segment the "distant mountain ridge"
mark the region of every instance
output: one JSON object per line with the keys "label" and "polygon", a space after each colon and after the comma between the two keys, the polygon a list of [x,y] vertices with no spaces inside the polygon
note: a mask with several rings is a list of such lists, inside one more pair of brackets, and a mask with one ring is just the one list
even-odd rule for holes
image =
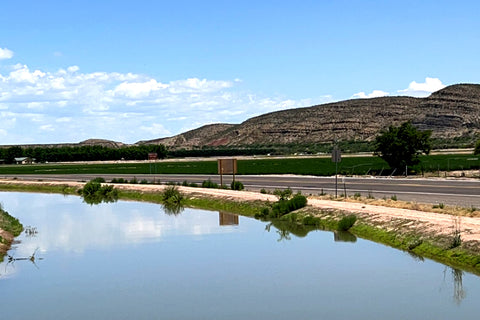
{"label": "distant mountain ridge", "polygon": [[172,149],[190,149],[205,146],[220,147],[238,147],[250,145],[276,145],[298,143],[329,143],[336,139],[340,141],[372,141],[379,132],[391,125],[396,125],[410,120],[419,130],[433,130],[432,137],[441,139],[472,138],[480,136],[480,84],[459,84],[446,87],[425,98],[400,97],[388,97],[348,100],[309,107],[272,112],[249,119],[240,124],[211,124],[171,137],[137,142],[140,144],[163,144]]}
{"label": "distant mountain ridge", "polygon": [[[400,96],[363,99],[354,99],[308,107],[277,111],[251,118],[239,124],[211,124],[170,137],[140,141],[133,145],[163,144],[172,150],[200,148],[204,146],[217,147],[236,147],[323,143],[330,143],[334,141],[372,141],[380,131],[391,125],[397,125],[409,120],[420,130],[433,130],[432,138],[448,139],[465,138],[474,140],[480,138],[480,84],[458,84],[446,87],[425,98],[417,98]],[[78,143],[20,145],[20,147],[73,147],[97,145],[114,148],[129,146],[125,143],[101,139],[89,139]]]}

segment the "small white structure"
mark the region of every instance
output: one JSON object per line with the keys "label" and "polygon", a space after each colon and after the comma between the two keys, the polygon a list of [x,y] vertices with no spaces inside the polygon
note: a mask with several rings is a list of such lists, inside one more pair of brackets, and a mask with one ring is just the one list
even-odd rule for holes
{"label": "small white structure", "polygon": [[18,157],[14,158],[16,164],[31,164],[35,162],[35,160],[34,158],[26,157]]}

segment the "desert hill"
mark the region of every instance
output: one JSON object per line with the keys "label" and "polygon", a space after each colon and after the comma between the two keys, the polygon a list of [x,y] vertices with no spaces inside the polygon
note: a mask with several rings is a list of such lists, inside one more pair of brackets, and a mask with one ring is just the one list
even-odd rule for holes
{"label": "desert hill", "polygon": [[208,125],[172,137],[138,142],[141,144],[163,144],[173,149],[188,149],[206,146],[222,146],[235,147],[249,145],[276,145],[296,143],[329,143],[336,139],[340,141],[372,141],[381,130],[391,125],[396,125],[410,120],[419,130],[433,130],[432,138],[453,139],[458,138],[473,139],[480,136],[480,84],[460,84],[447,87],[432,94],[426,98],[398,97],[386,97],[366,99],[355,99],[301,108],[278,111],[251,118],[240,124],[216,124]]}

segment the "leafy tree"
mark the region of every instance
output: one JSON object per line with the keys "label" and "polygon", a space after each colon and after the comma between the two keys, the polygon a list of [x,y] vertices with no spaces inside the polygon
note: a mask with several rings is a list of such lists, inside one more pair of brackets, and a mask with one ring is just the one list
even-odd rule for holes
{"label": "leafy tree", "polygon": [[409,120],[397,127],[391,126],[386,130],[382,131],[375,139],[375,152],[374,154],[379,156],[387,162],[391,168],[403,168],[406,166],[414,165],[419,163],[419,155],[423,154],[429,154],[431,147],[431,143],[430,138],[432,133],[430,130],[426,131],[420,131],[415,128]]}
{"label": "leafy tree", "polygon": [[474,151],[474,155],[476,155],[480,154],[480,140],[478,140],[475,147]]}

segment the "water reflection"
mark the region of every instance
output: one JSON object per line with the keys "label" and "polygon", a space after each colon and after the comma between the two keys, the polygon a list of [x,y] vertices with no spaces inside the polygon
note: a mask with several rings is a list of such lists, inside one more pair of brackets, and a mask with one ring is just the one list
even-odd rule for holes
{"label": "water reflection", "polygon": [[350,242],[354,243],[357,241],[357,237],[353,234],[348,231],[334,231],[334,241],[337,242]]}
{"label": "water reflection", "polygon": [[448,272],[448,270],[452,278],[453,284],[453,293],[452,297],[454,302],[459,306],[466,297],[466,291],[463,286],[463,278],[464,272],[461,270],[451,267],[445,267],[444,270],[444,278],[443,280],[445,285]]}
{"label": "water reflection", "polygon": [[238,215],[226,212],[219,211],[219,225],[222,226],[239,225],[239,219]]}
{"label": "water reflection", "polygon": [[183,212],[184,208],[181,204],[177,203],[167,203],[162,205],[162,208],[166,215],[173,215],[175,216],[180,214]]}

